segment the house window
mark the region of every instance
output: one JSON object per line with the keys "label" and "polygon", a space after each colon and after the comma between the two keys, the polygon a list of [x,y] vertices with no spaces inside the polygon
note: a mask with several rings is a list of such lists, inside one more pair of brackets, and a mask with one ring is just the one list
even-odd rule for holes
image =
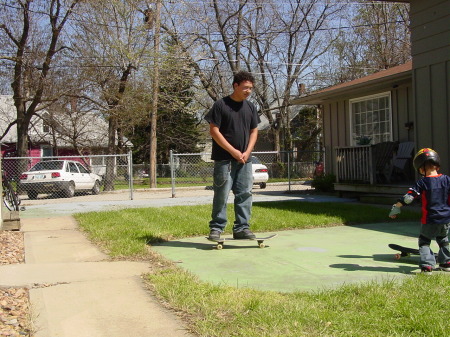
{"label": "house window", "polygon": [[48,146],[41,146],[41,156],[44,157],[49,157],[53,156],[53,151],[52,147]]}
{"label": "house window", "polygon": [[351,141],[353,145],[367,145],[368,143],[373,144],[392,140],[392,128],[391,101],[390,92],[386,92],[378,95],[368,96],[350,100],[350,112],[352,137]]}
{"label": "house window", "polygon": [[49,133],[50,131],[50,124],[48,123],[49,117],[50,117],[48,113],[44,113],[43,115],[42,122],[43,120],[42,129],[43,133]]}
{"label": "house window", "polygon": [[44,120],[43,125],[43,131],[44,133],[48,133],[50,132],[50,128],[49,124],[47,124]]}

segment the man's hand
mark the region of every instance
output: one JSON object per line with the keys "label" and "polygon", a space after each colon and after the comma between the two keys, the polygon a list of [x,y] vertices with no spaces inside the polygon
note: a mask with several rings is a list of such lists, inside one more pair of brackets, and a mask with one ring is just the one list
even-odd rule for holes
{"label": "man's hand", "polygon": [[242,155],[242,163],[244,163],[245,164],[248,160],[250,156],[251,152],[244,152]]}
{"label": "man's hand", "polygon": [[245,161],[243,161],[244,154],[239,151],[240,150],[235,149],[234,150],[231,154],[236,161],[240,163],[245,163]]}
{"label": "man's hand", "polygon": [[398,216],[397,215],[401,213],[400,207],[396,205],[395,203],[392,207],[390,212],[389,215],[390,218],[394,219]]}

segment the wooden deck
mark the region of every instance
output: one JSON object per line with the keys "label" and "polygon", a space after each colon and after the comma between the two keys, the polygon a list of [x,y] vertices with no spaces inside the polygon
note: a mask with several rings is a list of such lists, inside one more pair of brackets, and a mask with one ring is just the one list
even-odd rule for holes
{"label": "wooden deck", "polygon": [[340,197],[347,197],[356,198],[362,202],[377,204],[382,204],[391,205],[397,201],[400,196],[404,195],[413,184],[412,180],[410,183],[406,182],[394,184],[374,184],[342,183],[335,183],[334,185],[335,191],[337,191]]}
{"label": "wooden deck", "polygon": [[413,183],[412,181],[410,184],[406,183],[396,184],[368,184],[346,183],[335,183],[334,186],[335,190],[339,192],[355,192],[360,193],[379,194],[398,195],[402,195],[406,193],[408,189]]}
{"label": "wooden deck", "polygon": [[[373,145],[359,146],[335,147],[336,172],[337,182],[334,186],[336,191],[341,195],[364,196],[370,195],[385,196],[390,197],[403,195],[414,182],[413,175],[407,163],[400,168],[395,167],[394,163],[398,153],[396,153],[395,142],[386,142]],[[409,162],[410,157],[404,159]]]}

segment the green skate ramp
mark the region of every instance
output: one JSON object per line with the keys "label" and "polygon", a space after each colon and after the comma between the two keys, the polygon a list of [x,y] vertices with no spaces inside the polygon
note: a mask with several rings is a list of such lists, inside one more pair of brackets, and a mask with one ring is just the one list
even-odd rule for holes
{"label": "green skate ramp", "polygon": [[[408,247],[416,247],[419,228],[418,222],[384,223],[284,231],[277,232],[278,236],[265,242],[267,248],[259,248],[256,241],[243,240],[235,241],[226,241],[222,250],[214,249],[215,243],[209,241],[204,237],[182,239],[152,246],[154,250],[197,276],[203,281],[224,285],[285,292],[316,290],[337,287],[344,284],[405,277],[418,271],[418,256],[405,257],[399,260],[394,259],[396,252],[389,248],[387,244],[394,243]],[[259,238],[273,233],[258,233]],[[438,250],[434,242],[433,250]]]}

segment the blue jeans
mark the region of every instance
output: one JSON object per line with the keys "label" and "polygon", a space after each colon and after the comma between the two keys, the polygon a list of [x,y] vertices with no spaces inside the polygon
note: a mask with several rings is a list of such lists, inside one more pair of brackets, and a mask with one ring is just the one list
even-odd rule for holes
{"label": "blue jeans", "polygon": [[234,195],[234,205],[235,219],[233,228],[233,232],[239,232],[249,227],[249,221],[251,216],[252,200],[252,187],[253,183],[252,168],[251,162],[245,164],[239,163],[234,160],[225,160],[223,161],[215,161],[214,166],[214,194],[212,212],[212,219],[209,224],[210,229],[214,229],[223,232],[227,223],[227,202],[230,190],[232,190]]}
{"label": "blue jeans", "polygon": [[437,257],[437,261],[440,265],[449,262],[450,262],[449,241],[448,237],[450,224],[422,224],[421,229],[419,240],[420,267],[428,266],[435,267],[436,261],[434,254],[431,249],[430,246],[432,238],[436,238],[436,241],[439,247],[439,251]]}

